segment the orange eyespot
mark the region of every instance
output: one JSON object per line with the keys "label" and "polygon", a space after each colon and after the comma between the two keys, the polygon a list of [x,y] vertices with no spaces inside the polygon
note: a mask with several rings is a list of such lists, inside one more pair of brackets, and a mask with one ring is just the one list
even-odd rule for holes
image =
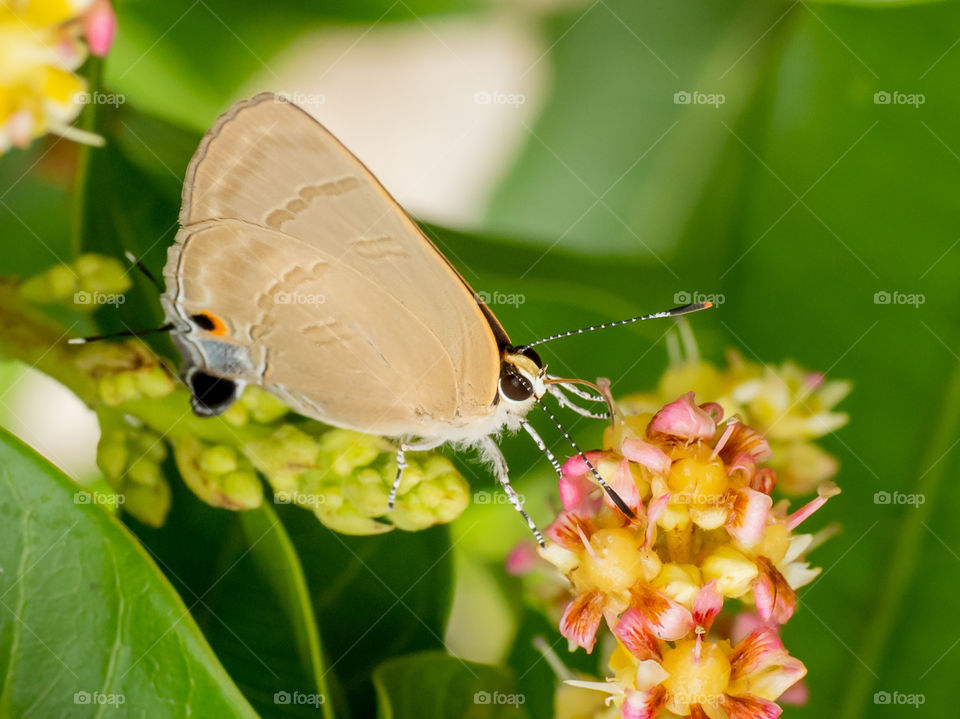
{"label": "orange eyespot", "polygon": [[208,312],[201,312],[191,316],[191,320],[199,327],[218,337],[224,337],[229,334],[227,326],[219,317]]}

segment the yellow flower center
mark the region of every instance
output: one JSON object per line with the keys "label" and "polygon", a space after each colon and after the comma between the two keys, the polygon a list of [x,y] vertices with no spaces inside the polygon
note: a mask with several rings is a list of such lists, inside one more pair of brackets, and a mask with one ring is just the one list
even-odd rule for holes
{"label": "yellow flower center", "polygon": [[699,662],[696,658],[696,640],[688,640],[678,644],[675,648],[666,653],[662,662],[662,668],[670,675],[662,682],[669,695],[667,708],[678,714],[687,715],[691,704],[699,704],[716,707],[722,694],[727,690],[731,670],[729,661],[723,650],[716,644],[706,642],[702,643]]}
{"label": "yellow flower center", "polygon": [[577,572],[583,582],[603,592],[623,592],[641,579],[642,563],[637,541],[628,529],[604,529],[596,532],[590,537],[590,548],[583,552],[581,564]]}
{"label": "yellow flower center", "polygon": [[718,458],[689,456],[673,463],[667,480],[669,488],[675,496],[673,502],[696,505],[716,505],[722,502],[728,488],[728,478],[722,461]]}

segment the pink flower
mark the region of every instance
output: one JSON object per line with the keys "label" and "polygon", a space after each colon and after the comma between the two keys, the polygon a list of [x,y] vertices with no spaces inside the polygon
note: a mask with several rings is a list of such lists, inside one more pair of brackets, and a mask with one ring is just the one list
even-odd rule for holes
{"label": "pink flower", "polygon": [[[708,439],[712,438],[716,431],[716,424],[715,417],[705,409],[706,405],[698,407],[694,402],[694,392],[691,391],[667,405],[656,414],[650,424],[650,431],[678,437],[689,440]],[[715,405],[710,405],[710,409],[719,408]]]}

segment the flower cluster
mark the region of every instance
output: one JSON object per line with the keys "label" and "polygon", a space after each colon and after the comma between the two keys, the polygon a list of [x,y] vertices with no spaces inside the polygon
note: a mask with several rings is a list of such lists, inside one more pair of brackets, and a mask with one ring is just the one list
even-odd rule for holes
{"label": "flower cluster", "polygon": [[[559,626],[571,645],[592,652],[603,624],[611,631],[615,645],[608,663],[613,675],[604,682],[572,681],[575,687],[605,690],[609,706],[590,715],[642,719],[661,716],[760,719],[779,716],[778,698],[806,674],[805,666],[786,651],[779,637],[779,626],[790,619],[796,607],[796,590],[819,574],[804,558],[819,539],[797,531],[801,524],[839,490],[830,480],[819,483],[816,498],[792,512],[788,500],[774,501],[771,495],[779,477],[771,465],[771,444],[763,433],[726,414],[719,402],[696,403],[694,392],[687,392],[657,411],[618,415],[606,432],[603,450],[572,457],[564,466],[558,489],[563,509],[544,533],[550,541],[540,555],[568,584]],[[739,625],[752,620],[752,629],[733,643],[728,625],[718,632],[713,623],[729,599],[742,613]],[[594,467],[633,512],[633,518],[620,511],[593,480]],[[511,558],[515,570],[529,565],[520,551]]]}
{"label": "flower cluster", "polygon": [[89,53],[100,56],[105,55],[112,44],[116,23],[114,12],[108,0],[11,0],[0,4],[0,155],[12,146],[25,147],[34,139],[50,131],[88,141],[95,139],[70,126],[85,104],[87,84],[76,72]]}
{"label": "flower cluster", "polygon": [[681,342],[672,343],[671,361],[655,392],[630,395],[620,401],[621,408],[628,413],[652,412],[686,391],[694,391],[698,397],[709,397],[724,410],[725,416],[735,416],[764,435],[774,454],[767,464],[777,472],[778,490],[790,496],[805,495],[836,474],[838,467],[836,459],[817,445],[815,441],[847,424],[848,416],[834,408],[850,392],[851,384],[844,380],[826,380],[823,373],[805,370],[790,361],[776,367],[748,361],[734,350],[729,350],[727,368],[720,368],[700,358],[695,344],[686,327],[681,325]]}

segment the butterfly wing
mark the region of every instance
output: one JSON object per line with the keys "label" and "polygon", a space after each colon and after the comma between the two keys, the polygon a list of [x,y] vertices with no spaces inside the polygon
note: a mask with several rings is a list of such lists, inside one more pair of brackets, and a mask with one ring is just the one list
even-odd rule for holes
{"label": "butterfly wing", "polygon": [[[302,413],[328,423],[383,435],[426,435],[491,414],[499,373],[499,347],[510,340],[469,286],[359,160],[307,113],[272,94],[262,94],[233,106],[206,135],[187,170],[180,220],[182,225],[163,272],[168,286],[163,300],[170,321],[184,329],[179,344],[190,343],[189,358],[211,372],[261,384]],[[218,320],[213,331],[196,328],[188,319],[202,312]]]}

